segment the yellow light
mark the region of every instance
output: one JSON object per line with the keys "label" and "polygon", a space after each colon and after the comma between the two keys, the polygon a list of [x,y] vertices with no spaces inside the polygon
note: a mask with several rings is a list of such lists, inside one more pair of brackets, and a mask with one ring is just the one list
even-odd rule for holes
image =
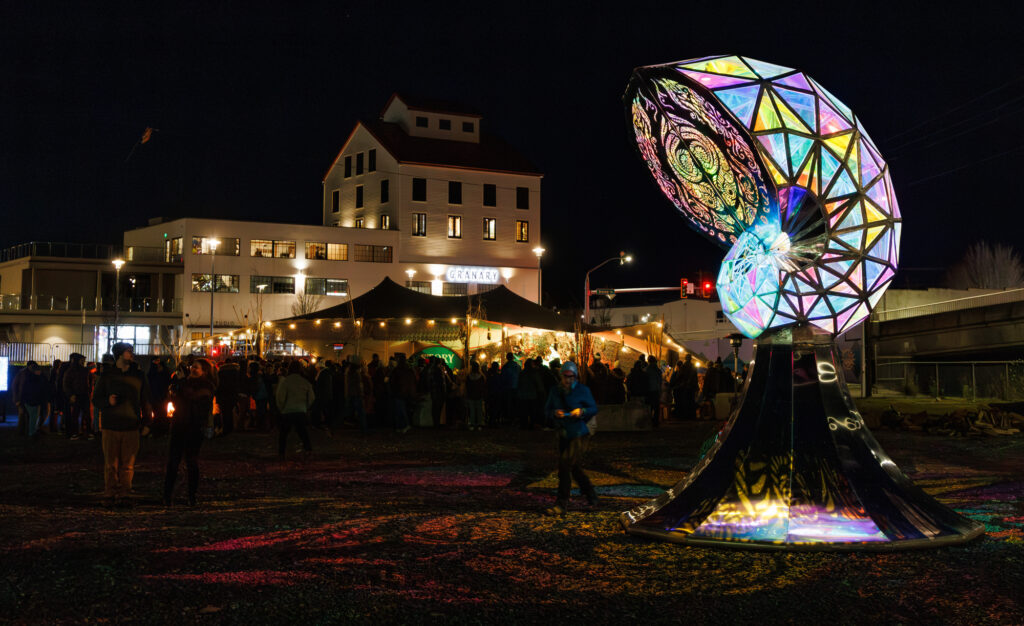
{"label": "yellow light", "polygon": [[386,325],[384,321],[381,321],[379,324],[380,327],[385,327],[385,325]]}
{"label": "yellow light", "polygon": [[336,328],[340,328],[341,327],[341,323],[342,322],[338,321],[334,323],[334,327]]}
{"label": "yellow light", "polygon": [[622,335],[622,331],[620,330],[615,330],[616,334],[621,336]]}
{"label": "yellow light", "polygon": [[660,322],[657,322],[656,325],[658,328],[662,328],[663,326],[664,325]]}
{"label": "yellow light", "polygon": [[318,320],[315,320],[315,325],[319,325],[321,324],[321,320],[320,319],[316,319]]}
{"label": "yellow light", "polygon": [[642,331],[641,330],[637,330],[636,333],[636,335],[640,336],[642,335]]}
{"label": "yellow light", "polygon": [[406,325],[410,325],[412,323],[412,319],[410,318],[405,318],[405,323]]}
{"label": "yellow light", "polygon": [[356,326],[360,326],[362,325],[362,321],[360,320],[356,320],[355,323]]}
{"label": "yellow light", "polygon": [[481,353],[479,356],[480,361],[481,360],[485,360],[486,359],[486,355],[485,353]]}
{"label": "yellow light", "polygon": [[272,322],[268,321],[264,323],[265,328],[266,327],[269,328],[273,326]]}
{"label": "yellow light", "polygon": [[289,324],[289,329],[294,329],[296,328],[296,324],[292,323]]}
{"label": "yellow light", "polygon": [[207,345],[213,345],[213,341],[214,340],[210,339],[207,341]]}
{"label": "yellow light", "polygon": [[457,319],[453,317],[450,321],[451,324],[455,324],[457,323]]}
{"label": "yellow light", "polygon": [[173,417],[173,415],[175,411],[175,407],[173,403],[169,401],[167,403],[166,409],[166,413],[168,418]]}
{"label": "yellow light", "polygon": [[624,346],[621,348],[621,352],[627,352],[628,350],[628,348]]}
{"label": "yellow light", "polygon": [[435,324],[435,321],[433,320],[428,320],[428,325],[432,325],[431,326]]}

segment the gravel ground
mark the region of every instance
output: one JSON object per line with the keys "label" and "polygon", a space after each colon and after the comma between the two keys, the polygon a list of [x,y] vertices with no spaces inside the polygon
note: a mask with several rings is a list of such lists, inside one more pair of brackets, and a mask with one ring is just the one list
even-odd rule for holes
{"label": "gravel ground", "polygon": [[1024,437],[953,439],[881,431],[876,434],[888,453],[920,485],[949,506],[988,525],[986,537],[966,545],[890,554],[770,553],[688,547],[627,537],[617,525],[619,513],[673,485],[696,460],[700,445],[721,426],[718,422],[670,423],[655,433],[598,433],[587,465],[604,502],[597,511],[584,511],[578,500],[565,518],[546,518],[539,513],[554,497],[553,433],[494,429],[481,432],[415,430],[407,434],[341,432],[332,439],[314,435],[315,454],[306,462],[277,462],[274,434],[241,433],[204,443],[199,506],[164,508],[158,501],[168,440],[144,439],[137,469],[133,507],[109,511],[100,501],[102,457],[98,441],[69,441],[50,435],[31,443],[0,427],[0,623],[170,623],[311,624],[386,620],[390,623],[523,623],[527,621],[685,623],[1023,623],[1024,571]]}

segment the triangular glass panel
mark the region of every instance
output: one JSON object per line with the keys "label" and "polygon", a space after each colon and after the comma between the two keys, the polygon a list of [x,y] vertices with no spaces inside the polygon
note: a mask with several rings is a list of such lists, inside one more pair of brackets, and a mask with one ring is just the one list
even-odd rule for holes
{"label": "triangular glass panel", "polygon": [[837,312],[842,312],[852,307],[857,304],[857,299],[853,297],[836,295],[830,293],[827,297],[833,310]]}
{"label": "triangular glass panel", "polygon": [[852,306],[851,308],[837,316],[837,327],[841,329],[845,329],[847,323],[854,313],[856,309]]}
{"label": "triangular glass panel", "polygon": [[864,222],[862,212],[862,203],[858,202],[853,208],[847,212],[843,220],[839,225],[839,229],[853,228],[862,225]]}
{"label": "triangular glass panel", "polygon": [[886,178],[882,177],[873,185],[867,189],[867,196],[881,209],[883,213],[887,214],[892,213],[888,204],[888,195],[885,188]]}
{"label": "triangular glass panel", "polygon": [[828,99],[831,104],[837,109],[842,112],[846,120],[852,122],[854,118],[853,115],[852,110],[841,101],[823,87],[816,81],[814,79],[810,79],[811,82],[821,95]]}
{"label": "triangular glass panel", "polygon": [[770,159],[764,159],[765,165],[772,177],[774,181],[777,185],[782,185],[788,182],[786,178],[773,163]]}
{"label": "triangular glass panel", "polygon": [[745,127],[749,128],[751,123],[755,106],[757,102],[757,98],[760,87],[759,83],[733,89],[726,89],[716,90],[714,94],[733,114],[740,122]]}
{"label": "triangular glass panel", "polygon": [[827,135],[845,131],[851,128],[848,122],[844,119],[824,100],[819,98],[818,103],[819,131],[822,135]]}
{"label": "triangular glass panel", "polygon": [[852,174],[856,183],[861,183],[860,176],[859,151],[859,141],[854,141],[848,154],[846,165],[848,169]]}
{"label": "triangular glass panel", "polygon": [[864,264],[865,279],[864,284],[870,287],[882,273],[886,266],[882,264],[869,260],[865,260],[863,266]]}
{"label": "triangular glass panel", "polygon": [[775,130],[781,128],[782,124],[775,109],[766,93],[762,93],[754,127],[755,131]]}
{"label": "triangular glass panel", "polygon": [[799,171],[801,166],[814,143],[812,139],[790,133],[788,135],[790,168],[793,173]]}
{"label": "triangular glass panel", "polygon": [[682,65],[683,68],[705,72],[710,72],[733,76],[741,76],[757,80],[758,76],[737,56],[729,56],[712,59],[707,59]]}
{"label": "triangular glass panel", "polygon": [[872,203],[865,203],[866,221],[869,222],[887,221],[887,216],[877,209]]}
{"label": "triangular glass panel", "polygon": [[881,172],[881,168],[876,164],[869,151],[865,150],[865,144],[863,138],[859,142],[861,149],[861,177],[862,185],[867,185]]}
{"label": "triangular glass panel", "polygon": [[775,164],[781,166],[782,170],[787,176],[792,173],[785,168],[788,162],[786,143],[784,133],[780,132],[762,135],[756,137],[771,157]]}
{"label": "triangular glass panel", "polygon": [[894,274],[894,270],[890,267],[886,267],[882,274],[879,278],[876,283],[871,289],[877,290],[882,288],[882,286],[890,280]]}
{"label": "triangular glass panel", "polygon": [[[901,215],[897,199],[890,180],[889,182],[890,196],[892,216],[895,219],[900,219]],[[886,175],[888,179],[888,172]]]}
{"label": "triangular glass panel", "polygon": [[775,87],[776,91],[783,101],[787,103],[800,117],[813,132],[817,132],[817,118],[814,95],[781,87]]}
{"label": "triangular glass panel", "polygon": [[845,160],[848,147],[853,136],[853,131],[841,134],[822,140],[840,160]]}
{"label": "triangular glass panel", "polygon": [[681,70],[682,73],[695,80],[709,89],[715,89],[751,83],[750,79],[732,76],[726,76],[715,74],[711,74],[689,70]]}
{"label": "triangular glass panel", "polygon": [[858,291],[862,291],[864,289],[863,285],[862,272],[861,267],[859,264],[854,267],[849,276],[849,281]]}
{"label": "triangular glass panel", "polygon": [[791,130],[795,130],[800,132],[809,133],[813,131],[805,124],[800,119],[778,96],[774,95],[772,97],[778,111],[785,127]]}
{"label": "triangular glass panel", "polygon": [[809,318],[815,318],[830,317],[834,312],[829,308],[826,298],[821,298],[810,311],[808,315]]}
{"label": "triangular glass panel", "polygon": [[819,300],[818,296],[816,294],[801,296],[800,303],[801,307],[800,310],[806,317],[811,310],[815,307]]}
{"label": "triangular glass panel", "polygon": [[814,91],[803,73],[796,73],[790,75],[777,78],[772,81],[776,84],[799,89],[803,89],[809,91]]}
{"label": "triangular glass panel", "polygon": [[864,232],[863,230],[857,230],[845,234],[839,235],[838,239],[844,242],[854,249],[859,251],[862,247],[863,236]]}
{"label": "triangular glass panel", "polygon": [[758,74],[763,78],[773,78],[778,75],[793,71],[793,69],[744,57],[743,60]]}
{"label": "triangular glass panel", "polygon": [[891,231],[887,229],[885,232],[880,238],[870,252],[870,256],[883,261],[888,261],[889,257],[890,241]]}
{"label": "triangular glass panel", "polygon": [[873,310],[876,307],[878,302],[884,294],[884,291],[879,289],[875,291],[868,296],[868,303]]}
{"label": "triangular glass panel", "polygon": [[814,157],[812,151],[810,158],[807,159],[796,178],[796,182],[795,184],[801,187],[809,189],[811,177],[812,177]]}
{"label": "triangular glass panel", "polygon": [[822,189],[828,188],[829,184],[833,177],[840,167],[840,162],[827,150],[821,150],[821,181]]}
{"label": "triangular glass panel", "polygon": [[843,279],[839,276],[823,268],[820,274],[823,288],[827,290]]}
{"label": "triangular glass panel", "polygon": [[[825,317],[815,320],[810,320],[811,324],[830,334],[835,334],[835,323],[833,317]],[[793,518],[791,529],[803,520],[802,519]],[[795,535],[801,537],[804,535]]]}
{"label": "triangular glass panel", "polygon": [[894,263],[898,262],[899,252],[899,246],[901,239],[902,223],[897,221],[894,225],[893,244],[893,248],[895,255],[893,258]]}
{"label": "triangular glass panel", "polygon": [[820,183],[818,175],[818,171],[819,167],[816,159],[812,158],[808,160],[812,162],[811,171],[809,179],[809,191],[816,194],[820,188]]}
{"label": "triangular glass panel", "polygon": [[834,286],[831,290],[833,292],[848,294],[856,296],[858,292],[849,282],[843,281]]}
{"label": "triangular glass panel", "polygon": [[863,245],[864,248],[866,249],[873,245],[875,240],[882,232],[886,230],[886,226],[882,225],[883,226],[876,226],[867,228],[867,238]]}
{"label": "triangular glass panel", "polygon": [[828,197],[832,198],[841,196],[851,194],[856,192],[856,188],[849,174],[848,170],[845,167],[841,169],[841,173],[828,193]]}

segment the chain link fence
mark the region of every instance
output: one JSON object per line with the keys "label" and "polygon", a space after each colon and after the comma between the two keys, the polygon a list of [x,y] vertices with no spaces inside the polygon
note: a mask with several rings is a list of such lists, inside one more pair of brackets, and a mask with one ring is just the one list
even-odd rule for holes
{"label": "chain link fence", "polygon": [[997,398],[1009,401],[1024,400],[1024,361],[910,361],[903,357],[877,357],[875,387],[911,396],[928,396],[936,398],[962,398],[966,400],[974,400],[978,398]]}

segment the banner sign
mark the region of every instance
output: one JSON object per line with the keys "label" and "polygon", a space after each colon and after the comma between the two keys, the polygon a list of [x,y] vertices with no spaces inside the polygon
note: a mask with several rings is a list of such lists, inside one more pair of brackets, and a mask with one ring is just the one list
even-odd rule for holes
{"label": "banner sign", "polygon": [[500,273],[498,268],[463,266],[452,266],[447,269],[446,278],[448,282],[459,283],[498,284],[500,281]]}

